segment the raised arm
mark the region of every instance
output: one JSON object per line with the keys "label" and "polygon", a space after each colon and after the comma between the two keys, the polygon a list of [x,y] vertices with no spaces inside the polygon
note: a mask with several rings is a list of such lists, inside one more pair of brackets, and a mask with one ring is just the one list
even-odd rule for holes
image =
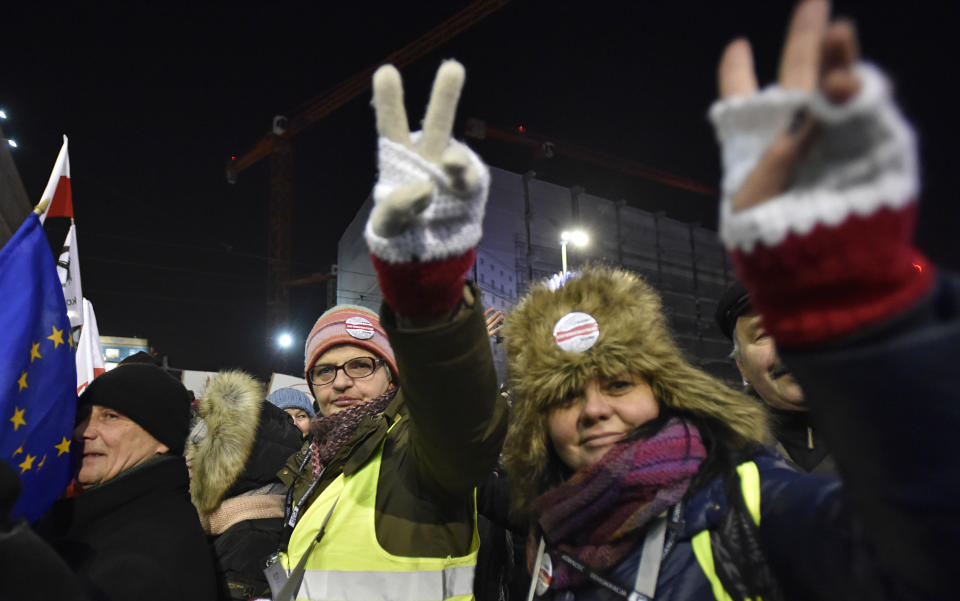
{"label": "raised arm", "polygon": [[[777,84],[758,91],[748,42],[737,39],[724,51],[719,70],[721,99],[710,110],[722,150],[724,170],[721,233],[743,282],[809,402],[833,449],[845,488],[844,496],[864,542],[862,549],[891,598],[948,598],[955,593],[950,577],[960,538],[960,447],[955,433],[960,425],[960,371],[954,366],[960,341],[956,288],[949,282],[936,283],[936,271],[912,244],[915,203],[920,192],[915,137],[893,102],[890,83],[876,67],[859,61],[855,30],[849,21],[830,21],[828,2],[807,0],[798,4],[784,47]],[[817,535],[839,537],[837,531]]]}
{"label": "raised arm", "polygon": [[457,61],[445,61],[438,70],[421,132],[409,132],[399,72],[388,64],[374,74],[373,98],[378,134],[379,178],[373,192],[375,203],[365,233],[386,305],[382,317],[398,361],[401,391],[412,419],[411,440],[413,455],[424,480],[457,497],[467,493],[494,467],[506,429],[506,409],[496,390],[496,378],[477,289],[465,285],[466,272],[473,266],[489,185],[489,172],[481,160],[465,145],[451,138],[455,112],[466,73]]}

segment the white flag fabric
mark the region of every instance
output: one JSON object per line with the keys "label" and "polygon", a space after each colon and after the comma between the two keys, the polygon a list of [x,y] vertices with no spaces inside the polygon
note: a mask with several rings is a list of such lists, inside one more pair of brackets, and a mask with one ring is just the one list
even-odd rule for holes
{"label": "white flag fabric", "polygon": [[276,390],[283,388],[294,388],[303,392],[310,396],[311,392],[305,379],[301,377],[277,373],[273,373],[270,380],[268,388],[268,395]]}
{"label": "white flag fabric", "polygon": [[196,398],[201,398],[205,394],[205,390],[210,381],[217,377],[219,372],[191,370],[183,370],[181,373],[181,381],[185,388],[193,393]]}
{"label": "white flag fabric", "polygon": [[84,310],[81,302],[83,298],[82,292],[75,225],[71,224],[60,256],[57,262],[57,271],[63,290],[69,320],[73,329],[83,325]]}
{"label": "white flag fabric", "polygon": [[73,217],[72,192],[70,178],[70,164],[68,152],[68,138],[64,134],[62,146],[41,199],[50,199],[50,203],[39,217],[42,224],[47,217]]}
{"label": "white flag fabric", "polygon": [[83,325],[76,353],[77,385],[77,393],[80,394],[90,383],[95,378],[105,372],[105,363],[104,354],[100,342],[100,338],[96,319],[92,303],[83,297],[82,302]]}

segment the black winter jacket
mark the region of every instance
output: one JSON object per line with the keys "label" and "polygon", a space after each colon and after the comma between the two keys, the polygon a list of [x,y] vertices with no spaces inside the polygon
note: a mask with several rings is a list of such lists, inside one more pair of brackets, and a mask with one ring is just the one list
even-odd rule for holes
{"label": "black winter jacket", "polygon": [[275,475],[286,459],[300,447],[303,436],[288,414],[265,400],[260,385],[248,375],[237,371],[220,373],[208,386],[198,405],[198,414],[202,421],[194,426],[185,452],[192,460],[191,495],[213,547],[222,599],[244,600],[269,595],[269,589],[263,572],[267,559],[278,550],[282,525],[282,512],[285,489]]}
{"label": "black winter jacket", "polygon": [[[225,585],[228,599],[250,599],[262,595],[269,596],[269,589],[263,572],[267,559],[278,550],[282,528],[282,517],[260,519],[249,519],[238,522],[219,535],[212,537],[218,572],[222,581]],[[263,402],[258,430],[249,459],[242,473],[226,495],[230,498],[273,484],[273,494],[286,490],[274,475],[281,468],[288,456],[299,448],[302,438],[300,430],[294,426],[289,415],[282,410],[267,402]]]}
{"label": "black winter jacket", "polygon": [[78,576],[89,597],[94,600],[125,601],[133,599],[140,601],[207,601],[216,597],[217,590],[211,553],[203,534],[197,513],[188,496],[188,475],[183,457],[163,455],[153,459],[101,485],[86,491],[75,497],[58,501],[37,525],[37,530],[55,549]]}

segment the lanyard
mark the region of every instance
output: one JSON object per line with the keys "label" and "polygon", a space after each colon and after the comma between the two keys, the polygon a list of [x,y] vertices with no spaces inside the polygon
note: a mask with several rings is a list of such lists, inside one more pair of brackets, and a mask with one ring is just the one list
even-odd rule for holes
{"label": "lanyard", "polygon": [[[280,552],[285,552],[291,534],[298,521],[305,502],[309,499],[322,477],[325,470],[325,467],[312,482],[306,491],[295,504],[294,501],[294,486],[291,486],[286,495],[283,526],[283,531],[280,541]],[[298,473],[301,473],[312,455],[313,448],[312,443],[307,452],[298,469]]]}
{"label": "lanyard", "polygon": [[[628,601],[653,601],[661,561],[674,547],[682,526],[682,504],[678,503],[671,509],[669,520],[663,517],[657,519],[649,528],[644,541],[633,589],[628,588],[609,580],[587,565],[563,550],[550,547],[559,559],[584,576],[587,580],[610,591]],[[547,547],[542,539],[535,565],[534,580],[538,579],[543,552]]]}

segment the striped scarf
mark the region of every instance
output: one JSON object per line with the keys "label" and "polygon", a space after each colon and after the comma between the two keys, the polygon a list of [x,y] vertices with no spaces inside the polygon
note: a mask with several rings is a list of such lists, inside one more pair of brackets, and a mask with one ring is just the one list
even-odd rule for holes
{"label": "striped scarf", "polygon": [[[540,526],[549,544],[574,556],[595,570],[602,573],[618,564],[642,541],[648,523],[679,501],[686,492],[706,453],[696,426],[673,417],[653,437],[616,444],[597,462],[578,471],[563,483],[538,497],[534,504]],[[550,588],[565,589],[583,582],[581,574],[556,557],[551,557],[554,570]],[[528,544],[528,557],[532,558],[535,542],[531,539]]]}
{"label": "striped scarf", "polygon": [[313,479],[317,478],[328,463],[345,443],[352,438],[362,419],[367,416],[381,413],[398,393],[396,388],[366,402],[325,417],[321,415],[314,419],[310,425],[310,431],[314,438],[314,442],[310,446]]}

